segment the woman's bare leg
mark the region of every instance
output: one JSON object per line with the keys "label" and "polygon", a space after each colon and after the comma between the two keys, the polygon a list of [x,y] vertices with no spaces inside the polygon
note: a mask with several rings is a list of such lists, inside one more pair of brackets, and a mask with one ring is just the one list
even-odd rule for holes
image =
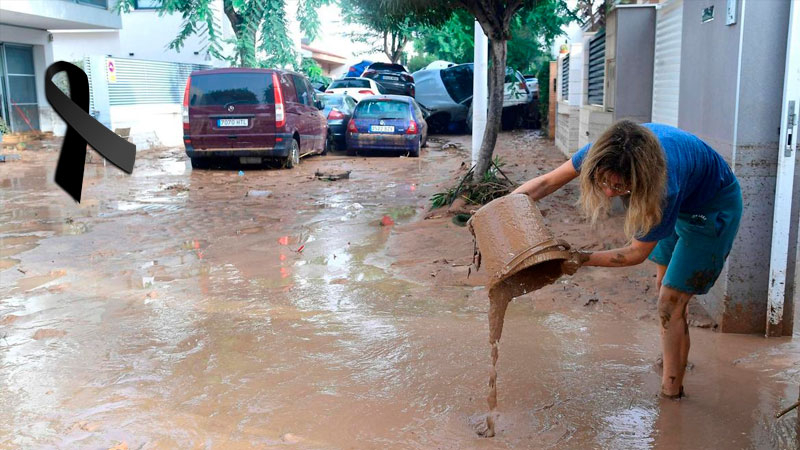
{"label": "woman's bare leg", "polygon": [[663,357],[662,387],[662,394],[669,396],[677,396],[681,393],[690,344],[688,324],[687,319],[688,303],[693,295],[670,288],[662,285],[659,292],[658,309],[661,322],[661,333]]}

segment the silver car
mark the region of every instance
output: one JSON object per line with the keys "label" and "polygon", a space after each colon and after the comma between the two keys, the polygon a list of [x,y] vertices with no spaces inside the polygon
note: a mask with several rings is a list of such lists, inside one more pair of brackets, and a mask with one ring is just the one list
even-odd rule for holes
{"label": "silver car", "polygon": [[[467,130],[471,132],[471,108],[473,93],[473,63],[465,63],[441,69],[420,70],[413,74],[416,84],[416,99],[426,114],[426,120],[432,131],[440,132],[446,129],[452,123],[465,123]],[[532,100],[532,95],[525,84],[525,80],[520,73],[508,67],[504,87],[504,115],[510,118],[521,117],[520,113],[513,108],[522,108]]]}
{"label": "silver car", "polygon": [[427,115],[426,120],[432,130],[440,131],[446,129],[451,122],[462,122],[466,121],[473,94],[473,71],[472,64],[461,64],[442,69],[421,70],[413,73],[416,86],[416,94],[415,98]]}

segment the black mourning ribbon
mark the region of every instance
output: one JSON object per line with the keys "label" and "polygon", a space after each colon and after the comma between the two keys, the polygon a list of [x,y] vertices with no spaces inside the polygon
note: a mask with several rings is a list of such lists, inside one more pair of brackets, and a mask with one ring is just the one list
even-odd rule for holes
{"label": "black mourning ribbon", "polygon": [[[136,154],[136,146],[108,129],[89,114],[89,87],[87,75],[82,69],[68,62],[60,61],[50,64],[45,73],[45,93],[48,101],[55,111],[66,123],[67,127],[55,173],[55,182],[80,204],[87,143],[93,147],[101,156],[128,174],[132,173]],[[53,76],[62,71],[66,73],[69,82],[70,96],[65,95],[52,81]]]}

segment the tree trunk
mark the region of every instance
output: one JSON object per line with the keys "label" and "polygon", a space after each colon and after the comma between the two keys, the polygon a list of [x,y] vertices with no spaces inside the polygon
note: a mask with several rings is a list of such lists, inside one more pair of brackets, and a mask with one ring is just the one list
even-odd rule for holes
{"label": "tree trunk", "polygon": [[504,90],[505,71],[507,56],[507,41],[502,39],[491,39],[490,44],[490,58],[491,64],[489,68],[488,79],[489,96],[486,126],[476,165],[475,175],[479,181],[491,166],[492,157],[500,126],[502,113]]}

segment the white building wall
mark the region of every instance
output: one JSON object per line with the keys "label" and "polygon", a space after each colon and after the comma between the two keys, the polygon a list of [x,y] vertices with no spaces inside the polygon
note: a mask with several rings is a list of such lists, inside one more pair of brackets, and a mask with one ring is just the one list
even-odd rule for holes
{"label": "white building wall", "polygon": [[[219,67],[229,66],[227,62],[207,57],[205,49],[208,39],[204,36],[193,35],[188,37],[180,51],[169,49],[169,44],[179,33],[183,20],[179,14],[167,14],[160,17],[157,10],[139,9],[121,15],[121,30],[108,31],[95,31],[53,30],[54,39],[53,43],[54,55],[57,60],[76,61],[90,55],[100,54],[126,58],[199,64],[208,64]],[[222,12],[222,0],[216,0],[214,4],[223,39],[234,36],[228,19]],[[231,46],[224,46],[224,52],[231,52]]]}

